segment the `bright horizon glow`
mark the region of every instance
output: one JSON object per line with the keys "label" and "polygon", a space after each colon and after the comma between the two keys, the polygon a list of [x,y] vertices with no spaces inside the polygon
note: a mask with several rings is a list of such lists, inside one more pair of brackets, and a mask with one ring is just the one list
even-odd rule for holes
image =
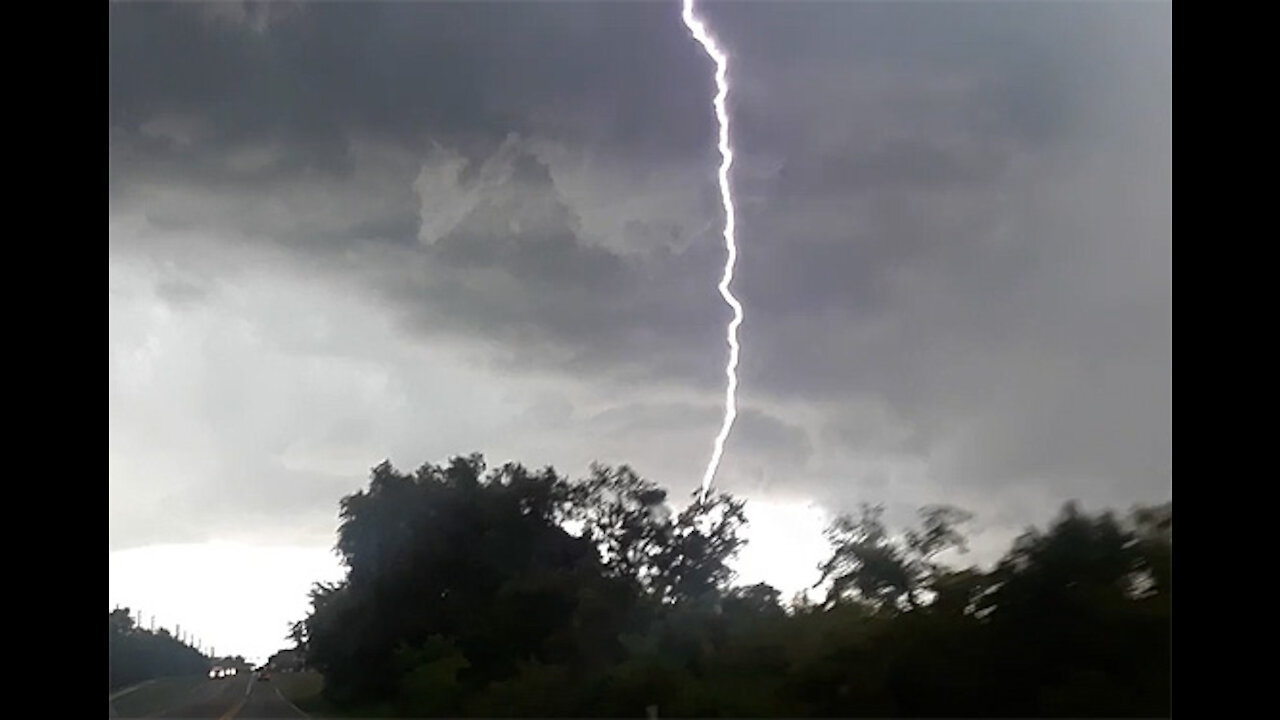
{"label": "bright horizon glow", "polygon": [[[179,625],[185,638],[201,640],[204,652],[215,651],[218,656],[243,655],[252,665],[262,664],[274,653],[291,645],[286,636],[290,624],[305,617],[310,609],[308,593],[314,582],[341,580],[346,571],[332,550],[317,547],[263,546],[216,541],[198,544],[157,545],[109,552],[109,609],[125,607],[142,616],[141,627],[148,628],[154,615],[156,629],[163,628],[173,632]],[[822,534],[828,515],[812,502],[751,500],[745,506],[749,523],[744,531],[748,542],[732,565],[736,573],[735,586],[766,582],[779,590],[785,602],[817,581],[817,567],[827,550]]]}
{"label": "bright horizon glow", "polygon": [[727,341],[729,348],[729,356],[726,368],[727,384],[725,396],[725,411],[721,427],[715,439],[712,454],[703,476],[701,486],[701,498],[705,499],[709,493],[723,455],[725,445],[737,415],[736,396],[738,384],[737,371],[740,349],[737,333],[743,321],[743,307],[730,290],[737,258],[735,209],[729,175],[733,160],[729,129],[730,120],[726,102],[729,89],[728,76],[728,57],[708,30],[704,21],[695,14],[693,0],[683,0],[682,19],[692,35],[716,65],[715,80],[717,91],[713,103],[719,130],[718,148],[722,159],[718,174],[720,192],[725,214],[724,237],[727,254],[723,275],[718,288],[724,300],[733,310],[733,317],[727,327]]}
{"label": "bright horizon glow", "polygon": [[241,655],[255,665],[265,662],[272,654],[291,645],[286,638],[290,624],[304,618],[309,610],[308,592],[314,582],[339,580],[345,573],[334,552],[323,548],[262,546],[222,542],[182,545],[158,545],[109,552],[109,609],[126,606],[135,614],[142,613],[142,627],[147,628],[153,615],[156,627],[173,631],[180,625],[184,636],[200,640],[205,651],[215,650],[218,656]]}
{"label": "bright horizon glow", "polygon": [[733,585],[746,586],[764,582],[779,590],[784,603],[789,602],[798,593],[807,593],[819,579],[818,565],[828,556],[829,548],[823,533],[830,519],[829,513],[814,503],[804,501],[748,499],[744,508],[748,521],[744,531],[747,543],[732,566],[736,573]]}
{"label": "bright horizon glow", "polygon": [[[332,550],[317,547],[263,546],[215,541],[201,544],[159,545],[109,552],[109,609],[125,607],[142,616],[141,627],[148,628],[154,615],[155,627],[174,631],[179,625],[188,641],[201,640],[205,652],[215,651],[218,656],[242,655],[255,666],[263,663],[274,653],[291,645],[286,637],[290,623],[303,619],[310,610],[308,593],[314,582],[341,580],[346,571]],[[816,567],[828,551],[822,533],[828,514],[811,502],[751,499],[747,503],[746,545],[732,565],[736,573],[735,586],[765,582],[780,590],[784,602],[808,588],[819,579]]]}

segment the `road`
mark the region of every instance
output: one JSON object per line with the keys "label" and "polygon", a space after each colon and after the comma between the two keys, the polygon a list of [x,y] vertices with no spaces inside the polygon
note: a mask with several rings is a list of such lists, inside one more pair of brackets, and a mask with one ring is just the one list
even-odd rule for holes
{"label": "road", "polygon": [[256,674],[247,674],[241,677],[213,679],[193,689],[183,701],[171,708],[151,717],[169,720],[249,720],[283,718],[306,718],[307,716],[285,699],[271,681],[257,681]]}

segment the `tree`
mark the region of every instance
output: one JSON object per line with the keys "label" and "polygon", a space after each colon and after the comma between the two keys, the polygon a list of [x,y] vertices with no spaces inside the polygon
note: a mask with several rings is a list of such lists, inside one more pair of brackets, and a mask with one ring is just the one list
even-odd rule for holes
{"label": "tree", "polygon": [[784,614],[780,592],[775,588],[765,583],[759,583],[744,587],[734,587],[729,589],[722,604],[726,613],[738,612],[748,616],[770,617]]}
{"label": "tree", "polygon": [[742,502],[722,492],[703,499],[700,492],[693,493],[694,501],[676,515],[666,503],[667,492],[625,465],[615,468],[594,464],[590,476],[570,487],[567,517],[598,550],[608,575],[630,582],[660,604],[690,601],[726,587],[733,574],[728,564],[744,542],[738,534],[745,523]]}
{"label": "tree", "polygon": [[896,610],[920,607],[925,593],[943,570],[933,559],[940,553],[953,548],[962,552],[966,549],[964,538],[956,528],[971,519],[970,513],[942,504],[920,509],[921,527],[907,532],[902,540],[891,538],[882,520],[884,507],[862,504],[858,518],[843,513],[827,528],[827,537],[833,548],[831,557],[819,567],[822,573],[819,584],[830,582],[828,604],[852,598],[881,610]]}
{"label": "tree", "polygon": [[[1158,581],[1143,589],[1142,578],[1160,577],[1160,553],[1153,550],[1164,546],[1171,558],[1171,505],[1163,522],[1147,523],[1139,512],[1136,532],[1109,512],[1091,515],[1069,502],[1047,531],[1029,530],[1021,536],[990,576],[991,589],[981,600],[990,627],[988,657],[998,660],[1005,674],[1002,711],[1015,714],[1165,715],[1169,712],[1171,645],[1169,584]],[[1168,545],[1161,546],[1161,533],[1142,535],[1143,528],[1169,531]]]}
{"label": "tree", "polygon": [[657,592],[662,601],[668,603],[688,602],[714,598],[727,589],[733,575],[729,563],[745,543],[739,533],[746,523],[743,502],[723,493],[703,498],[698,490],[694,492],[695,500],[677,515],[676,520],[664,535],[667,544],[658,555]]}
{"label": "tree", "polygon": [[208,673],[209,661],[194,648],[181,642],[165,631],[151,632],[138,627],[134,622],[128,608],[111,610],[109,617],[109,684],[112,689],[159,677]]}
{"label": "tree", "polygon": [[[833,553],[821,568],[832,589],[825,604],[794,603],[783,609],[777,589],[764,585],[733,587],[730,561],[743,543],[743,503],[727,495],[699,497],[678,512],[668,506],[666,491],[626,467],[593,466],[588,477],[573,483],[549,468],[535,471],[513,463],[489,470],[478,454],[404,473],[385,463],[373,469],[368,487],[342,500],[338,547],[348,572],[340,582],[313,587],[310,614],[291,631],[297,647],[324,676],[329,701],[358,716],[635,716],[655,704],[662,716],[1127,716],[1168,714],[1171,604],[1171,505],[1136,509],[1121,521],[1109,513],[1090,515],[1069,504],[1048,529],[1028,529],[993,570],[947,567],[942,553],[966,549],[961,528],[970,514],[947,506],[922,507],[918,525],[895,535],[884,524],[882,507],[863,505],[858,515],[842,515],[829,529]],[[129,619],[113,615],[113,625],[128,631]]]}
{"label": "tree", "polygon": [[595,545],[606,573],[610,576],[624,580],[647,592],[658,592],[661,580],[663,557],[671,544],[670,511],[666,504],[667,492],[625,465],[614,468],[599,464],[592,464],[589,476],[574,484],[569,492],[568,519],[572,525],[581,527],[581,535]]}
{"label": "tree", "polygon": [[456,648],[457,657],[447,662],[458,682],[472,689],[511,675],[525,659],[538,658],[574,662],[593,652],[608,653],[607,646],[580,647],[573,631],[575,614],[585,607],[593,614],[578,619],[589,626],[611,616],[601,609],[600,599],[626,599],[627,594],[613,592],[591,541],[568,533],[560,524],[570,507],[569,484],[552,470],[532,471],[512,463],[486,473],[482,456],[455,457],[444,467],[427,464],[410,476],[385,463],[372,470],[369,488],[343,499],[337,547],[349,571],[342,583],[313,589],[311,614],[294,633],[313,665],[325,673],[331,698],[354,705],[392,696],[422,697],[407,688],[444,681],[439,673],[405,669],[405,658],[419,658],[436,637]]}

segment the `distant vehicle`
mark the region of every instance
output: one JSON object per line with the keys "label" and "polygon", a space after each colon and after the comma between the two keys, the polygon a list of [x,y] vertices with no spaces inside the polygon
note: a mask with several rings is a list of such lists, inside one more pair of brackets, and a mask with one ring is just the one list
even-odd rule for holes
{"label": "distant vehicle", "polygon": [[258,675],[257,679],[259,682],[268,681],[270,680],[270,672],[263,670]]}

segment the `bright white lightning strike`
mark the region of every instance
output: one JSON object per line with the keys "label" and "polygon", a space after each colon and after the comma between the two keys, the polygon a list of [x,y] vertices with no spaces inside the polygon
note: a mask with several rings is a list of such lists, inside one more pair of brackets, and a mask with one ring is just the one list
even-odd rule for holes
{"label": "bright white lightning strike", "polygon": [[729,175],[733,160],[733,151],[730,143],[729,118],[726,103],[729,88],[728,77],[728,58],[708,30],[703,20],[695,13],[693,0],[683,0],[682,18],[689,31],[716,65],[715,80],[717,91],[713,103],[719,130],[718,147],[722,161],[719,170],[719,185],[725,214],[724,237],[727,254],[722,278],[718,288],[724,300],[733,310],[733,316],[727,327],[727,337],[729,356],[726,368],[727,384],[725,398],[725,410],[721,427],[715,439],[713,450],[702,480],[701,499],[706,499],[721,461],[725,444],[737,415],[736,396],[738,384],[737,370],[740,350],[737,333],[743,321],[743,307],[730,289],[737,258],[735,211]]}

